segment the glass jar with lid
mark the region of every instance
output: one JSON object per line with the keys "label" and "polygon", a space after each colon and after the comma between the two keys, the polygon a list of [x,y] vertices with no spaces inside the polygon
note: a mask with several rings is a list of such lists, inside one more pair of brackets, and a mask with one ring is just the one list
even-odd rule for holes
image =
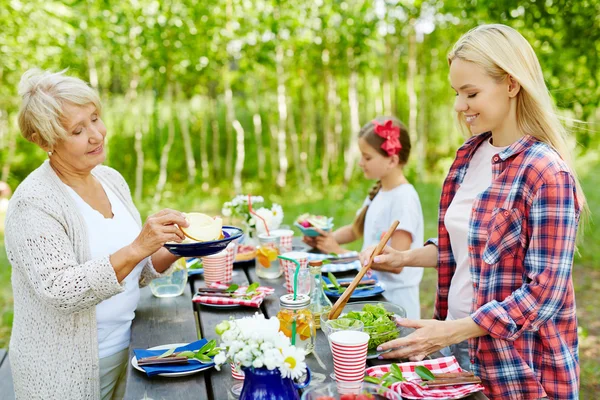
{"label": "glass jar with lid", "polygon": [[312,313],[309,309],[311,298],[307,295],[297,295],[295,299],[293,294],[287,294],[280,297],[280,310],[277,315],[280,323],[280,331],[284,333],[291,341],[295,346],[304,350],[305,354],[309,354],[314,350],[316,335],[316,329]]}
{"label": "glass jar with lid", "polygon": [[308,265],[309,270],[312,277],[311,288],[311,302],[309,309],[312,314],[316,329],[320,329],[321,314],[329,313],[332,307],[332,303],[331,302],[324,292],[323,285],[322,274],[321,276],[323,262],[320,260],[311,260]]}

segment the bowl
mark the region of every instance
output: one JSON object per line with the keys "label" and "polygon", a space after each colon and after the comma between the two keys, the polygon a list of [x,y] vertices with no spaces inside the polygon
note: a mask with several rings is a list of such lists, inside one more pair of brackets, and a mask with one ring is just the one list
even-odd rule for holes
{"label": "bowl", "polygon": [[173,254],[182,257],[202,257],[218,253],[225,249],[230,242],[241,237],[243,233],[242,229],[231,226],[223,226],[222,231],[225,238],[218,240],[205,242],[187,243],[186,244],[180,243],[167,243],[163,246],[168,249]]}
{"label": "bowl", "polygon": [[[304,236],[313,237],[315,237],[320,236],[319,232],[315,229],[311,227],[307,228],[301,225],[297,222],[294,222],[294,226],[295,226],[301,231]],[[324,231],[329,231],[333,228],[333,224],[330,224],[330,226],[322,228],[320,229]]]}
{"label": "bowl", "polygon": [[321,383],[309,386],[302,394],[301,400],[318,400],[322,398],[342,399],[342,395],[355,394],[364,396],[356,397],[360,399],[383,400],[388,399],[397,400],[401,400],[400,396],[392,390],[372,383],[364,382],[333,382],[325,384]]}
{"label": "bowl", "polygon": [[[377,351],[377,347],[381,344],[397,338],[409,335],[410,329],[398,326],[394,323],[393,329],[390,323],[390,329],[382,329],[376,325],[373,325],[363,321],[364,325],[363,331],[370,334],[367,356],[368,360],[374,358],[387,351]],[[392,303],[386,302],[355,302],[346,304],[338,318],[343,318],[349,313],[353,311],[363,311],[364,306],[368,304],[373,305],[381,304],[388,312],[393,313],[395,317],[406,318],[406,311],[401,307]],[[326,321],[328,321],[328,312],[321,314],[321,326],[324,326]]]}

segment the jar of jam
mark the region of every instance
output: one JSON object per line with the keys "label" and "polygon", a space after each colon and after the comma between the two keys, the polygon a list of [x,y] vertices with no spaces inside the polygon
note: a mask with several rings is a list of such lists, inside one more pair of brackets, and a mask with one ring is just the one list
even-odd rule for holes
{"label": "jar of jam", "polygon": [[309,354],[314,350],[316,335],[316,329],[312,313],[309,309],[311,298],[307,295],[297,295],[295,300],[293,294],[287,294],[280,297],[280,310],[277,316],[280,322],[280,331],[290,338],[293,345],[304,350],[305,354]]}

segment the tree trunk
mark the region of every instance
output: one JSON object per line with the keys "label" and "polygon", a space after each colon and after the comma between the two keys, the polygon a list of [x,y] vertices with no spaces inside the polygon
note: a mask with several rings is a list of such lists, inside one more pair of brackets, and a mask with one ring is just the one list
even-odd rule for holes
{"label": "tree trunk", "polygon": [[227,146],[226,153],[225,175],[228,179],[232,176],[233,156],[234,158],[233,138],[231,130],[232,125],[235,118],[232,90],[230,86],[229,67],[227,67],[224,74],[223,79],[225,90],[224,98],[226,109],[226,121],[225,125],[226,145]]}
{"label": "tree trunk", "polygon": [[244,131],[242,126],[238,120],[234,120],[232,125],[236,133],[236,159],[233,182],[236,193],[241,193],[242,185],[242,180],[241,178],[244,164],[245,156]]}
{"label": "tree trunk", "polygon": [[276,147],[278,136],[278,128],[276,124],[272,121],[269,121],[270,143],[268,147],[268,152],[270,156],[271,171],[271,175],[269,178],[270,181],[277,177],[278,165],[278,154],[276,151]]}
{"label": "tree trunk", "polygon": [[303,85],[303,96],[305,103],[306,118],[302,126],[306,152],[306,155],[304,161],[305,165],[309,172],[315,171],[317,168],[317,159],[316,155],[317,149],[316,118],[313,94],[313,87],[310,85]]}
{"label": "tree trunk", "polygon": [[355,69],[353,53],[352,49],[348,49],[350,72],[348,84],[348,101],[350,113],[350,129],[351,127],[350,139],[346,148],[345,157],[344,182],[348,183],[353,175],[354,167],[357,161],[359,152],[358,149],[358,134],[360,130],[359,113],[359,105],[357,89],[358,79],[358,74]]}
{"label": "tree trunk", "polygon": [[279,187],[285,187],[288,164],[286,144],[286,132],[287,110],[286,97],[285,80],[283,64],[283,49],[281,45],[278,45],[276,51],[277,91],[277,95],[279,119],[277,140],[278,146],[277,145],[279,160],[279,169],[276,182]]}
{"label": "tree trunk", "polygon": [[[296,180],[296,184],[302,181],[301,156],[301,151],[299,141],[299,137],[296,128],[294,115],[293,111],[290,111],[288,118],[288,130],[290,134],[291,145],[291,149],[294,163],[294,168]],[[289,110],[293,110],[293,101],[291,96],[287,96],[287,105]]]}
{"label": "tree trunk", "polygon": [[330,115],[330,110],[335,101],[335,96],[336,96],[333,77],[330,71],[325,71],[326,93],[326,105],[324,108],[323,124],[324,138],[324,149],[322,162],[321,175],[322,184],[326,187],[329,183],[329,177],[331,158],[334,152],[334,144],[332,138]]}
{"label": "tree trunk", "polygon": [[[173,103],[172,88],[169,86],[167,90],[168,94],[166,99],[166,103],[169,104],[168,110],[167,121],[168,134],[167,141],[162,150],[160,161],[159,178],[155,190],[155,195],[153,201],[154,208],[157,208],[160,204],[162,198],[162,194],[167,181],[168,163],[170,150],[174,141],[175,133],[175,127],[173,115],[174,112],[173,107]],[[164,126],[163,123],[160,124]]]}
{"label": "tree trunk", "polygon": [[373,76],[375,77],[372,77],[372,86],[373,96],[375,100],[374,102],[375,106],[375,112],[377,116],[382,115],[383,113],[383,105],[381,93],[381,87],[379,78],[377,76]]}
{"label": "tree trunk", "polygon": [[[409,34],[408,55],[407,87],[407,91],[409,102],[409,114],[408,129],[411,142],[414,146],[418,147],[417,126],[417,107],[418,107],[415,83],[417,72],[417,65],[416,38],[414,26],[411,22]],[[419,175],[422,171],[418,171]]]}
{"label": "tree trunk", "polygon": [[189,120],[190,116],[189,109],[189,103],[187,104],[180,104],[177,114],[178,118],[183,141],[184,149],[186,160],[186,164],[188,172],[188,184],[192,186],[195,182],[196,174],[196,163],[194,157],[189,128]]}
{"label": "tree trunk", "polygon": [[265,178],[265,167],[266,161],[265,152],[263,148],[262,127],[262,121],[260,113],[260,105],[258,99],[257,93],[255,90],[255,97],[252,108],[254,109],[253,120],[254,133],[255,139],[257,156],[258,166],[258,179],[263,182]]}
{"label": "tree trunk", "polygon": [[201,168],[202,186],[202,190],[207,190],[209,187],[210,168],[210,164],[208,158],[208,134],[209,126],[212,120],[210,117],[210,112],[204,112],[203,116],[204,116],[201,124],[200,137],[200,148]]}
{"label": "tree trunk", "polygon": [[[144,159],[143,140],[144,133],[149,132],[149,124],[150,118],[144,117],[147,115],[142,103],[140,105],[138,99],[137,115],[141,116],[138,123],[135,125],[134,148],[136,155],[135,185],[134,199],[137,202],[141,201],[143,192]],[[136,108],[134,108],[134,112],[136,112]]]}
{"label": "tree trunk", "polygon": [[211,143],[212,141],[212,157],[213,175],[213,179],[222,176],[221,168],[220,145],[220,132],[218,118],[217,100],[212,96],[209,101],[211,113],[212,115],[210,119],[211,128],[212,134]]}
{"label": "tree trunk", "polygon": [[421,87],[420,95],[418,100],[420,105],[419,110],[419,129],[418,133],[419,139],[417,149],[417,171],[420,177],[423,178],[428,174],[425,168],[427,155],[426,150],[427,149],[428,135],[427,101],[426,94],[426,86],[424,83],[425,78],[427,75],[427,68],[424,62],[420,67]]}
{"label": "tree trunk", "polygon": [[333,150],[332,159],[335,162],[332,164],[333,174],[337,175],[337,171],[343,163],[343,160],[340,160],[344,153],[343,146],[343,123],[342,102],[339,93],[339,88],[336,77],[332,75],[332,79],[334,91],[334,126],[332,140]]}
{"label": "tree trunk", "polygon": [[384,60],[383,71],[383,99],[384,115],[392,115],[392,100],[391,95],[390,76],[390,61],[392,54],[388,41],[386,40],[385,48],[386,48]]}

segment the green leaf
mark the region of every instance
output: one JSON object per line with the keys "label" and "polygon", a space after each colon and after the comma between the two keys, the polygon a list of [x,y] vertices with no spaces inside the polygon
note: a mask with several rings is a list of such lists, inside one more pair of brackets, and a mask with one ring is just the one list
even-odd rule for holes
{"label": "green leaf", "polygon": [[325,260],[322,260],[322,265],[326,265],[331,264],[331,260],[327,259],[323,259]]}
{"label": "green leaf", "polygon": [[177,356],[183,357],[192,358],[197,354],[192,351],[183,351],[177,354]]}
{"label": "green leaf", "polygon": [[365,376],[364,379],[364,381],[371,383],[378,384],[380,384],[382,379],[370,376]]}
{"label": "green leaf", "polygon": [[417,373],[421,379],[425,380],[426,381],[434,380],[436,378],[435,377],[431,371],[426,367],[422,366],[418,366],[416,367],[415,368],[415,373]]}
{"label": "green leaf", "polygon": [[169,356],[173,354],[174,353],[176,348],[173,348],[166,351],[166,352],[156,357],[159,358],[164,358]]}
{"label": "green leaf", "polygon": [[334,252],[331,252],[327,254],[334,257],[339,257],[339,256],[338,254]]}
{"label": "green leaf", "polygon": [[215,348],[216,346],[216,342],[214,339],[209,341],[199,350],[198,350],[197,354],[204,354],[209,352]]}
{"label": "green leaf", "polygon": [[213,360],[209,357],[203,354],[197,353],[195,357],[194,358],[198,360],[202,363],[211,363],[212,361]]}
{"label": "green leaf", "polygon": [[236,291],[239,287],[240,286],[236,284],[232,284],[224,291],[227,293],[231,293]]}
{"label": "green leaf", "polygon": [[403,376],[402,372],[398,366],[397,364],[392,364],[391,367],[391,371],[393,376],[399,381],[405,381],[405,379]]}
{"label": "green leaf", "polygon": [[328,275],[327,275],[332,284],[336,287],[335,288],[339,290],[341,287],[338,282],[334,275],[330,272],[329,271]]}
{"label": "green leaf", "polygon": [[246,289],[246,294],[249,294],[255,292],[258,287],[260,286],[258,282],[256,282],[248,286],[247,291]]}

